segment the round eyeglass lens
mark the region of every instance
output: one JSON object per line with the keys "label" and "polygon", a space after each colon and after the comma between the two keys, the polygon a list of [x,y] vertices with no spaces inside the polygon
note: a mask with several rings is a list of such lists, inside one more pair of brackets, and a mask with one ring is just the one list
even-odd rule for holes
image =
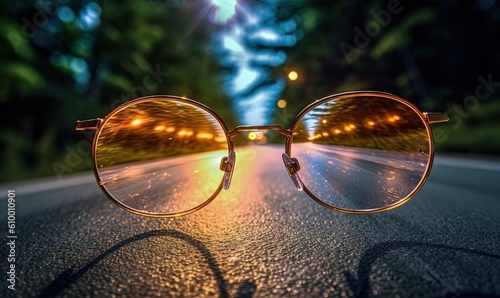
{"label": "round eyeglass lens", "polygon": [[129,210],[149,215],[173,215],[191,210],[211,200],[220,190],[224,172],[219,167],[221,159],[228,154],[228,146],[224,129],[218,120],[205,109],[184,100],[172,98],[147,98],[118,109],[107,118],[98,134],[95,150],[95,164],[101,187],[119,204]]}
{"label": "round eyeglass lens", "polygon": [[381,210],[405,201],[416,191],[424,180],[425,174],[430,163],[430,139],[426,124],[417,112],[411,107],[402,101],[384,97],[383,95],[371,96],[352,95],[352,96],[327,101],[316,106],[303,115],[294,129],[291,149],[293,156],[297,158],[301,166],[300,175],[307,190],[320,201],[332,207],[352,212]]}

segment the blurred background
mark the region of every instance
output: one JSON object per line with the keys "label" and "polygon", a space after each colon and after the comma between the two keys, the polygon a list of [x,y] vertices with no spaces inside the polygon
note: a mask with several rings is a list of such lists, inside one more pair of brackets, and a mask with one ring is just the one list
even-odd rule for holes
{"label": "blurred background", "polygon": [[[297,113],[314,100],[339,92],[359,90],[375,90],[393,93],[407,99],[424,111],[448,112],[451,119],[449,123],[433,126],[437,151],[482,154],[500,154],[500,3],[493,0],[459,1],[432,1],[388,0],[376,1],[224,0],[108,1],[39,0],[35,1],[1,1],[0,8],[0,108],[2,115],[0,122],[0,182],[54,175],[59,177],[91,168],[91,133],[74,131],[75,121],[105,116],[115,107],[132,99],[148,95],[165,94],[187,97],[206,104],[222,117],[230,129],[239,124],[278,124],[288,127]],[[276,142],[271,134],[249,133],[242,142]]]}

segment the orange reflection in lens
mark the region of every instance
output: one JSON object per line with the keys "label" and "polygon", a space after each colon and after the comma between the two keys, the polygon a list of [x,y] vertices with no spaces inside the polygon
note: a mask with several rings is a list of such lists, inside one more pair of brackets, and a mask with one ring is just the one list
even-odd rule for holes
{"label": "orange reflection in lens", "polygon": [[180,130],[177,134],[179,135],[177,136],[185,137],[189,137],[193,135],[193,131],[189,130],[182,129],[184,130]]}
{"label": "orange reflection in lens", "polygon": [[219,143],[225,143],[226,141],[226,137],[216,136],[215,138],[214,136],[214,141],[218,142]]}
{"label": "orange reflection in lens", "polygon": [[149,98],[129,105],[110,115],[98,132],[96,144],[95,158],[96,166],[101,185],[112,198],[133,211],[151,214],[178,214],[198,207],[211,198],[219,189],[224,172],[220,170],[220,159],[227,154],[228,148],[225,131],[218,120],[204,109],[184,100],[161,98]]}
{"label": "orange reflection in lens", "polygon": [[213,138],[213,134],[209,133],[198,133],[197,136],[198,139],[205,140],[209,140]]}

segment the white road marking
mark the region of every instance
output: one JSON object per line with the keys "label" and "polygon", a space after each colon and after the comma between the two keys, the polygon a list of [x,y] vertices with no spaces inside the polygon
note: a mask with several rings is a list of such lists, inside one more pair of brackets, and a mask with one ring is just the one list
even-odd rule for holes
{"label": "white road marking", "polygon": [[65,188],[87,184],[95,183],[97,186],[93,173],[87,172],[83,174],[76,174],[59,180],[59,179],[52,177],[43,178],[35,180],[18,182],[7,183],[3,183],[0,187],[0,199],[7,199],[7,189],[15,189],[17,194],[20,196],[50,190]]}

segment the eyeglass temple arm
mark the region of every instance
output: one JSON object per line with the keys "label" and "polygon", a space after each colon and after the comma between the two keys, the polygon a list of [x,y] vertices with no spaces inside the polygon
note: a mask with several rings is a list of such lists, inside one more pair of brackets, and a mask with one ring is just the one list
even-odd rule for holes
{"label": "eyeglass temple arm", "polygon": [[449,121],[449,117],[447,114],[439,113],[427,112],[423,112],[424,116],[427,122],[430,124],[440,123],[447,122]]}
{"label": "eyeglass temple arm", "polygon": [[75,130],[79,131],[86,130],[95,130],[99,129],[100,126],[103,121],[103,119],[97,118],[93,119],[85,120],[78,120],[75,125]]}

